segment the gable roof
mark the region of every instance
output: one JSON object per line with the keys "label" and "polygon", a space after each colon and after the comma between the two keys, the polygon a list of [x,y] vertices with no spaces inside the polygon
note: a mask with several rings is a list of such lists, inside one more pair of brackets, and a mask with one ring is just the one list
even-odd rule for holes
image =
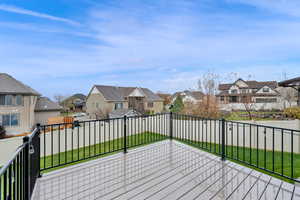
{"label": "gable roof", "polygon": [[45,97],[39,97],[37,100],[37,102],[35,107],[35,111],[60,111],[62,109],[61,106],[60,106],[56,103],[50,100],[49,98]]}
{"label": "gable roof", "polygon": [[[272,89],[273,89],[277,88],[278,84],[276,81],[268,81],[260,82],[253,80],[249,81],[245,81],[244,82],[249,86],[246,88],[253,89],[259,89],[265,86],[267,86],[271,88]],[[219,90],[229,90],[231,86],[235,85],[236,82],[235,82],[231,84],[220,84],[219,86]],[[242,79],[238,79],[238,80],[242,80],[243,82],[243,80]]]}
{"label": "gable roof", "polygon": [[298,78],[295,78],[287,80],[280,82],[279,81],[279,86],[286,87],[296,86],[300,86],[300,77],[296,77]]}
{"label": "gable roof", "polygon": [[182,95],[182,93],[185,93],[186,96],[190,96],[196,99],[196,100],[200,100],[204,97],[202,96],[205,96],[204,93],[203,93],[200,91],[192,91],[186,90],[182,92],[177,92],[171,97],[173,98],[179,95]]}
{"label": "gable roof", "polygon": [[40,96],[40,94],[36,91],[28,86],[17,80],[11,76],[5,73],[0,73],[0,93],[3,94],[18,94],[31,95]]}
{"label": "gable roof", "polygon": [[95,85],[93,88],[95,87],[99,92],[101,92],[104,97],[107,101],[125,101],[125,97],[131,96],[129,95],[131,94],[135,94],[133,93],[137,88],[140,92],[138,93],[144,93],[141,95],[144,95],[147,99],[149,101],[164,101],[160,97],[147,88],[128,87],[107,86],[103,85]]}

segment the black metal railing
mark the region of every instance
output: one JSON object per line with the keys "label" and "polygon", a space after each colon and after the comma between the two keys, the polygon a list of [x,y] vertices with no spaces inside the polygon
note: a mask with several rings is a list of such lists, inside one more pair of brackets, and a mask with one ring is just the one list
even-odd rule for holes
{"label": "black metal railing", "polygon": [[177,140],[215,154],[221,156],[222,160],[229,159],[237,162],[241,164],[259,169],[271,174],[288,179],[293,181],[300,182],[297,178],[300,177],[300,130],[296,130],[255,124],[232,121],[228,121],[223,119],[207,119],[195,116],[175,114],[173,114],[173,138]]}
{"label": "black metal railing", "polygon": [[10,161],[0,169],[0,200],[17,200],[19,199],[24,200],[30,199],[33,192],[34,187],[39,174],[40,153],[39,148],[40,131],[39,126],[32,132],[32,134],[23,138],[23,144],[18,148]]}
{"label": "black metal railing", "polygon": [[48,171],[69,165],[117,152],[122,152],[126,153],[128,149],[167,139],[173,139],[214,154],[220,156],[222,160],[228,159],[247,166],[253,167],[274,175],[298,182],[297,177],[300,177],[300,131],[240,122],[230,121],[222,119],[208,119],[197,116],[186,115],[171,113],[162,113],[153,115],[127,117],[110,119],[82,121],[76,121],[73,123],[66,123],[38,126],[31,135],[24,138],[23,143],[17,150],[12,159],[4,166],[0,170],[0,184],[1,196],[0,200],[15,199],[29,199],[33,192],[35,183],[39,175]]}
{"label": "black metal railing", "polygon": [[165,139],[169,137],[169,114],[157,114],[155,115],[139,116],[118,118],[99,120],[82,121],[74,123],[57,124],[41,126],[41,143],[40,147],[41,155],[41,171],[48,170],[88,159],[90,159],[110,153],[122,151],[127,152],[127,149]]}

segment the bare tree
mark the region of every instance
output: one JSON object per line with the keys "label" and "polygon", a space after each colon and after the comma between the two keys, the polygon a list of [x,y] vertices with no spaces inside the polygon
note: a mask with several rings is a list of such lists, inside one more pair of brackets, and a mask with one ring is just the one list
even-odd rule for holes
{"label": "bare tree", "polygon": [[[219,113],[219,106],[217,100],[215,96],[216,95],[218,91],[219,81],[220,76],[219,75],[212,72],[207,72],[200,77],[198,81],[198,88],[204,95],[203,101],[195,105],[196,107],[197,108],[193,108],[196,115],[197,114],[206,117],[217,117]],[[191,107],[192,105],[188,106]]]}
{"label": "bare tree", "polygon": [[[288,107],[292,107],[292,103],[296,101],[295,96],[296,98],[296,93],[294,89],[295,88],[291,88],[288,87],[284,88],[280,88],[277,90],[280,94],[281,98],[282,98],[283,106],[284,109]],[[288,105],[285,104],[287,103]]]}
{"label": "bare tree", "polygon": [[94,115],[97,120],[100,119],[105,119],[109,118],[109,111],[107,110],[103,110],[99,108],[95,110],[92,114]]}
{"label": "bare tree", "polygon": [[62,105],[61,104],[63,101],[65,99],[69,96],[66,95],[56,94],[54,95],[54,99],[58,104]]}
{"label": "bare tree", "polygon": [[242,100],[241,101],[244,107],[246,112],[247,112],[249,119],[252,120],[253,118],[252,112],[254,109],[255,103],[252,98],[251,95],[252,94],[244,94],[246,95],[242,96]]}

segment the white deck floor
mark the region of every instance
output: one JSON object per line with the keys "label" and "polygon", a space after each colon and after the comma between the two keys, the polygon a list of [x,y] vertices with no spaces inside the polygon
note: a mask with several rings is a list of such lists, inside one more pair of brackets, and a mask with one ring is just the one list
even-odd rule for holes
{"label": "white deck floor", "polygon": [[213,155],[180,143],[168,140],[131,150],[126,154],[120,153],[110,156],[85,163],[72,166],[46,174],[38,180],[33,199],[46,200],[59,200],[64,199],[68,200],[99,199],[103,200],[110,199],[126,200],[129,199],[147,199],[155,200],[166,199],[170,200],[183,199],[189,200],[196,199],[252,199],[285,199],[300,199],[300,188],[290,184],[248,168],[243,167],[228,161],[222,162],[219,157]]}

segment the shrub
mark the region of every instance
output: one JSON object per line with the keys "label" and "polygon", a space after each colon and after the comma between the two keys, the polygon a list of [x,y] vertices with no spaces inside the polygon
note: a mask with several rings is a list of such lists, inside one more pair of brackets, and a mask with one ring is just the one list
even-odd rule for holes
{"label": "shrub", "polygon": [[284,113],[287,117],[296,119],[300,119],[300,107],[290,107],[292,108],[288,108],[284,110]]}

